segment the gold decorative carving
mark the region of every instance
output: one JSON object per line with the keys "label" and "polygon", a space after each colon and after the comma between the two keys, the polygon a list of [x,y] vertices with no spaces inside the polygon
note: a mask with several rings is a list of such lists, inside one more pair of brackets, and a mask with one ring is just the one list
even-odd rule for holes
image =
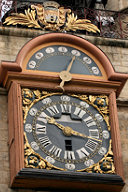
{"label": "gold decorative carving", "polygon": [[24,25],[30,28],[31,27],[36,28],[40,28],[40,25],[38,24],[38,20],[36,20],[36,11],[34,10],[30,10],[30,8],[27,9],[29,10],[25,10],[25,14],[21,13],[17,14],[19,13],[12,13],[11,16],[7,17],[4,23],[4,24],[6,23],[8,25],[15,25],[19,24]]}
{"label": "gold decorative carving", "polygon": [[112,144],[112,140],[110,140],[110,143],[108,152],[104,157],[104,158],[97,163],[93,165],[88,168],[81,170],[80,170],[81,172],[96,173],[109,174],[107,173],[114,174],[115,172],[115,168],[113,159]]}
{"label": "gold decorative carving", "polygon": [[105,95],[94,96],[90,95],[89,97],[89,101],[93,104],[91,105],[95,105],[95,106],[100,113],[101,113],[104,119],[105,120],[108,127],[109,132],[110,131],[109,116],[109,103],[108,105],[109,102],[108,97]]}
{"label": "gold decorative carving", "polygon": [[[92,96],[94,95],[79,95],[71,94],[71,96],[76,97],[86,102],[96,108],[102,116],[106,123],[108,127],[109,132],[110,131],[109,118],[109,101],[108,96],[104,95]],[[65,170],[67,169],[62,169],[54,166],[41,157],[38,153],[35,153],[28,142],[26,135],[27,134],[24,134],[25,140],[24,148],[25,152],[25,167],[37,168],[44,169],[52,169]],[[23,105],[24,119],[24,123],[25,123],[28,112],[31,107],[37,102],[49,96],[63,94],[61,93],[51,93],[46,91],[30,89],[25,88],[23,89],[22,90]],[[115,169],[114,165],[112,147],[112,140],[110,140],[109,149],[107,153],[104,156],[98,163],[94,164],[88,168],[86,168],[78,171],[81,172],[100,173],[108,173],[113,174],[115,173]]]}
{"label": "gold decorative carving", "polygon": [[76,97],[84,101],[87,101],[88,100],[88,96],[86,95],[81,95],[77,94],[79,95],[72,94],[72,96]]}
{"label": "gold decorative carving", "polygon": [[[45,91],[36,90],[32,90],[25,88],[23,89],[22,90],[22,98],[23,106],[22,110],[23,108],[24,119],[24,123],[25,123],[27,115],[29,110],[32,106],[32,105],[40,100],[45,98],[46,97],[53,95],[54,95],[57,93],[52,93]],[[58,93],[58,94],[62,94],[63,93]]]}
{"label": "gold decorative carving", "polygon": [[53,1],[50,1],[46,2],[42,3],[44,4],[31,5],[31,8],[28,8],[28,10],[25,10],[25,13],[12,13],[11,16],[7,17],[5,20],[4,24],[9,25],[16,25],[18,24],[33,28],[38,28],[44,30],[49,30],[63,32],[68,31],[85,30],[89,32],[97,33],[98,31],[100,34],[100,30],[93,24],[92,24],[90,20],[84,19],[78,19],[71,11],[71,9],[65,9],[64,7],[60,7],[60,6],[57,2]]}
{"label": "gold decorative carving", "polygon": [[27,137],[25,132],[24,134],[24,151],[25,159],[24,157],[25,168],[34,168],[45,169],[49,170],[54,169],[63,170],[63,171],[66,169],[63,169],[56,167],[55,166],[51,164],[40,156],[39,154],[34,152],[34,150],[33,150],[28,142]]}

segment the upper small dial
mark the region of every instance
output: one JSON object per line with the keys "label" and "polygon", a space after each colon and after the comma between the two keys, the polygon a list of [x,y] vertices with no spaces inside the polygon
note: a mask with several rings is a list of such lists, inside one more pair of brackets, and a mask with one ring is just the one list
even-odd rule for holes
{"label": "upper small dial", "polygon": [[99,68],[93,59],[87,55],[87,54],[76,48],[64,45],[52,45],[41,49],[34,53],[29,60],[26,67],[27,70],[46,71],[53,72],[59,72],[64,71],[68,68],[67,67],[75,55],[75,60],[70,70],[70,73],[75,74],[80,74],[98,76],[102,76],[102,74]]}

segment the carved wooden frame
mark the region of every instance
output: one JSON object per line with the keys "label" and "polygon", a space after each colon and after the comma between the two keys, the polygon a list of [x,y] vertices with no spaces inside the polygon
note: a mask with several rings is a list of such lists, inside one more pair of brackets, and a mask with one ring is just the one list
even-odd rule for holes
{"label": "carved wooden frame", "polygon": [[[120,138],[118,118],[117,116],[116,97],[120,92],[125,82],[128,77],[128,75],[116,73],[107,57],[103,53],[103,52],[93,45],[87,41],[81,38],[67,34],[56,33],[46,34],[47,35],[40,36],[34,39],[29,42],[22,48],[17,57],[16,62],[13,63],[9,62],[3,62],[0,69],[1,81],[8,90],[8,112],[9,134],[10,169],[11,177],[10,183],[11,187],[35,188],[58,189],[74,189],[85,190],[85,188],[89,190],[98,191],[111,191],[112,189],[115,191],[120,191],[124,184],[124,179],[122,161]],[[51,75],[46,75],[31,73],[27,72],[23,70],[22,65],[27,54],[31,50],[42,43],[50,42],[52,41],[57,42],[55,41],[69,42],[77,45],[80,44],[85,50],[85,48],[96,56],[96,57],[102,65],[107,75],[106,79],[97,80],[92,78],[89,79],[85,77],[80,79],[75,78],[65,86],[65,93],[90,94],[103,94],[109,96],[109,102],[110,118],[112,143],[114,156],[114,163],[116,170],[116,175],[85,173],[68,173],[59,171],[49,170],[41,170],[24,168],[24,149],[23,126],[22,101],[21,88],[40,88],[48,91],[52,91],[56,92],[61,90],[56,88],[57,84],[58,86],[59,78],[57,74],[53,75],[51,80]]]}

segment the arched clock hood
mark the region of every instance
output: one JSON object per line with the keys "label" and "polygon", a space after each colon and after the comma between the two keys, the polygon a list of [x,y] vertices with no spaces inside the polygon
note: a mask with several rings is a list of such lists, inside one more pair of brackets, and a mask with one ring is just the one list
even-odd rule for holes
{"label": "arched clock hood", "polygon": [[[1,63],[0,70],[1,82],[4,86],[8,87],[10,83],[9,79],[11,79],[15,78],[15,74],[19,79],[24,78],[24,74],[28,73],[28,78],[30,77],[29,75],[31,74],[31,78],[44,78],[48,80],[49,81],[51,77],[53,81],[57,82],[59,78],[58,73],[46,73],[41,71],[33,70],[34,71],[27,70],[26,66],[28,61],[34,53],[41,49],[43,46],[52,44],[63,44],[68,46],[72,46],[78,48],[87,54],[91,58],[93,59],[98,66],[102,74],[102,77],[95,76],[86,76],[86,74],[82,76],[78,75],[73,75],[72,82],[79,82],[84,83],[88,82],[93,84],[94,80],[95,82],[96,80],[100,87],[101,86],[107,85],[109,88],[109,84],[111,84],[110,87],[114,85],[118,96],[122,88],[128,77],[128,75],[126,74],[119,73],[115,72],[113,67],[110,61],[107,56],[103,53],[104,52],[91,43],[84,39],[80,37],[74,35],[62,33],[50,33],[48,34],[41,35],[31,40],[23,46],[23,47],[19,52],[16,58],[16,62],[10,62],[4,61]],[[12,73],[15,72],[12,76],[11,72]]]}

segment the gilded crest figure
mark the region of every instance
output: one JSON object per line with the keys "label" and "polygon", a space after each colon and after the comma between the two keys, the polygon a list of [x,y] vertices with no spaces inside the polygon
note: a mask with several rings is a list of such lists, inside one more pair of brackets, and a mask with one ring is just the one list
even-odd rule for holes
{"label": "gilded crest figure", "polygon": [[95,33],[100,32],[100,30],[93,24],[92,24],[90,20],[84,19],[77,19],[77,15],[76,15],[73,13],[72,13],[71,9],[64,9],[66,8],[60,6],[57,2],[53,1],[47,1],[42,4],[35,4],[37,5],[32,4],[28,9],[24,11],[24,15],[23,13],[14,13],[7,17],[5,20],[4,24],[9,25],[16,25],[18,24],[29,27],[30,28],[38,28],[43,30],[60,31],[58,32],[73,31],[82,30]]}

